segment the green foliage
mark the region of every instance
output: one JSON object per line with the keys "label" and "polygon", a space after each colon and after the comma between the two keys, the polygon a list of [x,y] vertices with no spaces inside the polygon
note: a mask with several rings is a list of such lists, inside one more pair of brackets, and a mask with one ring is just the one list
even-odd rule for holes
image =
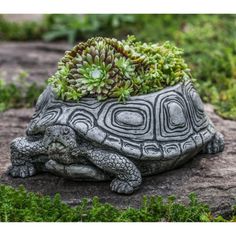
{"label": "green foliage", "polygon": [[135,17],[132,15],[111,15],[107,14],[91,15],[61,15],[56,14],[52,15],[49,15],[44,18],[44,27],[48,30],[43,34],[43,38],[47,41],[52,41],[56,40],[65,39],[72,45],[78,40],[85,40],[91,37],[100,36],[111,36],[121,38],[127,35],[126,28],[128,25],[130,26],[134,25],[135,21]]}
{"label": "green foliage", "polygon": [[236,16],[210,16],[202,15],[198,17],[198,21],[195,20],[194,23],[189,22],[185,27],[184,31],[175,35],[173,39],[180,46],[184,48],[185,52],[185,59],[189,64],[194,77],[197,81],[200,93],[204,101],[214,104],[218,113],[224,117],[235,119],[236,117],[236,43],[235,39],[236,35],[235,26],[236,20]]}
{"label": "green foliage", "polygon": [[0,40],[15,40],[22,41],[35,40],[35,39],[48,41],[63,40],[67,40],[72,46],[77,41],[87,39],[91,37],[98,36],[108,36],[112,35],[115,37],[122,38],[128,34],[129,30],[126,30],[127,26],[131,27],[135,25],[136,17],[132,15],[111,15],[107,14],[91,15],[81,15],[71,14],[67,15],[63,14],[44,15],[43,21],[35,22],[28,21],[19,23],[17,22],[10,22],[6,20],[0,15]]}
{"label": "green foliage", "polygon": [[5,80],[0,78],[0,111],[3,111],[10,108],[31,107],[35,104],[38,98],[38,97],[45,87],[36,85],[36,83],[31,83],[27,82],[27,79],[28,75],[25,71],[21,71],[23,72],[20,72],[15,81],[15,83],[6,83]]}
{"label": "green foliage", "polygon": [[31,40],[35,40],[41,38],[42,33],[44,30],[42,25],[38,23],[29,21],[30,22],[15,23],[17,22],[9,22],[6,20],[1,16],[0,17],[0,40],[13,40],[20,41]]}
{"label": "green foliage", "polygon": [[81,222],[161,222],[165,221],[170,222],[223,222],[228,221],[235,222],[235,211],[230,220],[226,220],[221,216],[213,217],[209,210],[208,206],[199,202],[194,194],[189,194],[189,204],[185,206],[184,204],[176,203],[175,197],[169,197],[166,202],[162,197],[144,197],[142,205],[139,209],[132,208],[124,209],[119,209],[107,203],[101,203],[96,196],[90,204],[86,198],[81,203],[75,207],[71,207],[61,201],[59,194],[56,194],[52,199],[48,196],[44,196],[26,191],[24,187],[21,186],[17,189],[4,185],[0,185],[0,222]]}
{"label": "green foliage", "polygon": [[130,96],[146,94],[158,91],[168,86],[172,86],[180,82],[191,78],[189,70],[182,57],[182,51],[168,42],[162,45],[149,43],[143,43],[136,40],[134,36],[130,36],[126,40],[120,41],[114,39],[98,37],[89,39],[88,41],[80,43],[74,47],[71,51],[67,51],[64,57],[60,60],[56,74],[49,79],[49,82],[54,88],[59,97],[65,100],[72,100],[77,101],[83,96],[95,97],[99,100],[104,100],[108,98],[118,97],[118,100],[125,102]]}
{"label": "green foliage", "polygon": [[77,38],[83,39],[85,35],[89,36],[88,35],[97,30],[98,24],[97,26],[97,21],[93,19],[93,17],[78,15],[60,15],[54,14],[56,15],[50,15],[44,19],[44,25],[46,26],[47,30],[43,35],[43,39],[47,41],[50,41],[62,39],[66,38],[69,43],[73,45]]}
{"label": "green foliage", "polygon": [[189,194],[189,204],[187,207],[181,204],[175,202],[175,196],[170,196],[166,203],[162,197],[144,197],[142,205],[140,209],[128,208],[120,217],[120,221],[127,221],[127,219],[131,221],[146,222],[144,221],[153,222],[158,222],[162,221],[173,222],[196,222],[203,221],[203,218],[207,216],[206,221],[210,221],[208,214],[210,217],[210,212],[208,207],[204,204],[198,202],[195,194]]}

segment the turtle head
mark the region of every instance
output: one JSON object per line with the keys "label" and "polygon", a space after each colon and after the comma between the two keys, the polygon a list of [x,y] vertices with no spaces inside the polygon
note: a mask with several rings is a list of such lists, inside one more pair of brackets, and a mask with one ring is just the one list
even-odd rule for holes
{"label": "turtle head", "polygon": [[48,155],[50,159],[57,161],[60,163],[67,164],[71,163],[71,159],[73,151],[74,151],[77,146],[77,141],[76,134],[73,129],[72,130],[69,126],[61,125],[55,125],[47,127],[44,135],[43,142],[44,146],[46,147],[48,151]]}

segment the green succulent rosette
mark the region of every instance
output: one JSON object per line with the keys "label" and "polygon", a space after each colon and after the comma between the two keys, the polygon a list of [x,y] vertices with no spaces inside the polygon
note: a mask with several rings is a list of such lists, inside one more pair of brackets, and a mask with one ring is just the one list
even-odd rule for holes
{"label": "green succulent rosette", "polygon": [[66,52],[64,57],[59,61],[57,72],[49,80],[49,84],[51,84],[60,99],[67,100],[78,101],[83,97],[95,97],[99,100],[103,100],[116,97],[120,101],[126,101],[130,96],[151,93],[163,89],[164,87],[173,85],[183,80],[191,79],[189,70],[182,57],[182,50],[179,49],[167,42],[162,45],[156,44],[138,42],[132,35],[125,40],[121,41],[114,39],[98,37],[89,39],[88,41],[79,43],[71,50]]}

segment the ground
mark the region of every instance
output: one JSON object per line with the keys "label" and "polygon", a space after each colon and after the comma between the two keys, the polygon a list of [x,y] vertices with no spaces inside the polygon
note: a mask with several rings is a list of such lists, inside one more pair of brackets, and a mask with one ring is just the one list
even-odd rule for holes
{"label": "ground", "polygon": [[36,42],[22,43],[7,42],[1,43],[0,50],[0,75],[8,82],[12,82],[14,78],[18,75],[20,71],[26,71],[29,75],[28,81],[33,81],[39,84],[44,84],[46,79],[50,76],[54,74],[57,68],[57,63],[59,59],[64,55],[65,50],[69,50],[71,46],[65,43],[57,43],[59,44],[51,43]]}
{"label": "ground", "polygon": [[[91,199],[95,196],[98,196],[102,202],[108,202],[122,208],[130,206],[139,207],[143,195],[160,195],[165,197],[169,195],[175,195],[182,202],[186,202],[188,198],[188,193],[195,192],[200,200],[208,204],[211,208],[214,214],[219,214],[228,215],[232,210],[232,206],[236,204],[236,121],[224,120],[215,114],[211,105],[206,105],[206,110],[218,130],[222,132],[225,136],[225,152],[214,155],[199,155],[190,162],[178,169],[155,176],[144,178],[141,188],[131,196],[122,196],[111,192],[109,186],[109,182],[102,182],[98,183],[88,182],[75,182],[66,180],[62,178],[47,174],[42,174],[26,179],[15,179],[5,174],[10,163],[9,144],[15,138],[24,135],[26,127],[33,113],[33,109],[12,109],[0,114],[0,182],[14,186],[24,185],[28,190],[53,196],[57,192],[61,194],[63,200],[72,205],[80,203],[81,199],[85,197]],[[52,44],[37,42],[32,43],[1,43],[0,52],[0,65],[6,75],[5,78],[9,81],[21,70],[26,70],[30,74],[29,79],[38,83],[44,83],[45,80],[56,71],[56,65],[59,58],[63,56],[65,50],[71,48],[66,44]]]}

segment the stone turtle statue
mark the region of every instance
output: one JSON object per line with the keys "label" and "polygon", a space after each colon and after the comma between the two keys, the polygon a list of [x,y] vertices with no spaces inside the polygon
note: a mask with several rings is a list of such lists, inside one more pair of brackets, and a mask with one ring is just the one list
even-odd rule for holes
{"label": "stone turtle statue", "polygon": [[166,88],[158,92],[140,96],[133,96],[125,103],[119,103],[115,98],[100,102],[93,98],[84,98],[79,102],[66,102],[58,99],[49,85],[38,99],[35,112],[28,126],[25,137],[16,138],[11,144],[11,157],[12,165],[9,170],[10,174],[14,177],[26,177],[34,175],[38,172],[50,172],[68,178],[76,180],[86,180],[101,181],[111,179],[111,190],[119,193],[130,194],[141,186],[142,176],[153,175],[175,168],[183,164],[199,153],[214,153],[221,152],[224,147],[223,135],[216,131],[212,123],[205,113],[202,101],[190,82],[183,82],[174,86]]}

